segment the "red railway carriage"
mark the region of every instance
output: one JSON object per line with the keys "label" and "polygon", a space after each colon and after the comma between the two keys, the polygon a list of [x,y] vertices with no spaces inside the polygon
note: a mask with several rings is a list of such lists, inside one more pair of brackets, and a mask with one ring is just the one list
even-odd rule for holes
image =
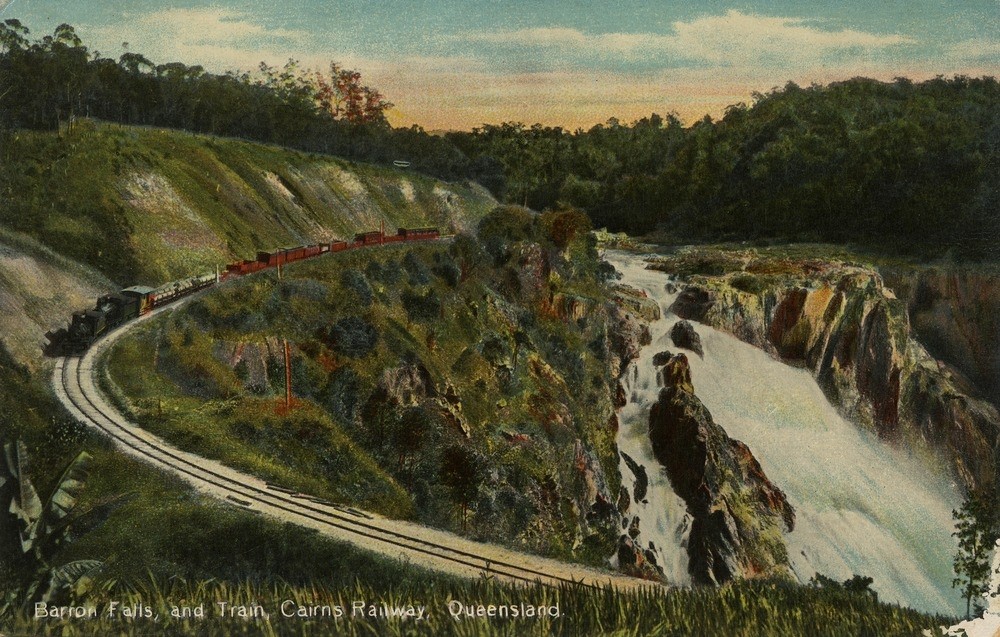
{"label": "red railway carriage", "polygon": [[378,231],[371,231],[373,232],[358,233],[355,235],[354,242],[358,245],[368,245],[379,244],[383,242],[384,236],[382,232]]}
{"label": "red railway carriage", "polygon": [[[44,349],[47,355],[58,356],[82,353],[108,329],[149,312],[151,308],[166,304],[216,282],[216,274],[207,274],[169,283],[155,290],[139,287],[127,288],[116,294],[101,296],[94,310],[75,312],[69,327],[46,333],[49,342]],[[433,227],[413,228],[400,228],[395,235],[385,235],[383,230],[355,234],[354,241],[335,241],[323,244],[277,249],[271,252],[259,251],[255,259],[228,264],[224,272],[218,274],[218,280],[225,280],[330,252],[338,252],[354,248],[389,243],[435,239],[441,237],[438,229]]]}
{"label": "red railway carriage", "polygon": [[416,240],[438,238],[440,235],[439,230],[435,227],[422,227],[420,228],[400,228],[397,233],[397,236],[401,237],[405,240]]}

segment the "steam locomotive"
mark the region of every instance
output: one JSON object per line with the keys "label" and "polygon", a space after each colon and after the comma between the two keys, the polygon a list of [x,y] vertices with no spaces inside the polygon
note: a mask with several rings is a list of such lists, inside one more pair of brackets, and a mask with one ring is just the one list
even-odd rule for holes
{"label": "steam locomotive", "polygon": [[82,355],[99,338],[116,327],[160,307],[221,281],[329,253],[369,246],[411,241],[432,240],[441,237],[436,227],[400,228],[396,235],[386,235],[383,230],[355,234],[353,241],[341,241],[258,252],[256,259],[228,264],[222,273],[200,275],[168,283],[158,288],[135,286],[99,297],[94,309],[74,312],[68,326],[46,333],[48,342],[42,350],[48,356]]}

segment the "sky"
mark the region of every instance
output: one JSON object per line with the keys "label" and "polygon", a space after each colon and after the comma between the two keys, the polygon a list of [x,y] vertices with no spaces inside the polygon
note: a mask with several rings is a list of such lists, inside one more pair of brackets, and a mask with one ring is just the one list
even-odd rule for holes
{"label": "sky", "polygon": [[388,115],[394,125],[418,124],[429,130],[454,130],[507,121],[586,128],[614,117],[626,123],[653,113],[674,113],[688,124],[708,114],[718,118],[728,105],[752,101],[753,92],[765,92],[791,81],[807,86],[862,76],[888,80],[901,75],[916,80],[942,75],[1000,76],[1000,0],[844,0],[836,2],[795,1],[671,0],[299,0],[234,0],[158,2],[153,0],[0,0],[0,20],[17,18],[39,38],[64,22],[73,25],[88,47],[114,59],[127,50],[144,54],[156,63],[175,61],[201,65],[211,71],[254,70],[261,60],[279,66],[292,57],[306,67],[326,69],[332,60],[361,72],[365,83],[380,89],[395,105]]}

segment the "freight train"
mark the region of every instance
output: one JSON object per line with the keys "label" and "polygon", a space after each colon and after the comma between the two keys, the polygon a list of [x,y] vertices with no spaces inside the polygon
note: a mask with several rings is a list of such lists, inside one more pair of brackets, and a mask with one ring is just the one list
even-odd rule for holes
{"label": "freight train", "polygon": [[329,253],[369,246],[413,241],[432,240],[441,237],[436,227],[411,228],[400,228],[396,235],[386,235],[383,230],[355,234],[353,241],[341,241],[258,252],[256,259],[228,264],[222,273],[200,275],[168,283],[158,288],[135,286],[124,289],[117,293],[101,296],[93,309],[74,312],[68,326],[46,333],[48,341],[43,350],[47,356],[82,355],[99,338],[116,327],[160,307],[221,281]]}

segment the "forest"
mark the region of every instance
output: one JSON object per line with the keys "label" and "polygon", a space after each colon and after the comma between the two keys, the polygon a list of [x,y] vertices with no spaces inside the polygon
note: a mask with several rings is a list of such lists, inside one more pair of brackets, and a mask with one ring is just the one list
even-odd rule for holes
{"label": "forest", "polygon": [[763,240],[850,243],[928,256],[951,252],[955,257],[995,258],[1000,219],[997,206],[1000,169],[1000,89],[995,79],[958,77],[917,83],[900,78],[891,83],[859,78],[823,86],[800,87],[792,83],[765,94],[755,94],[752,105],[732,105],[718,122],[707,117],[687,128],[675,117],[653,115],[628,125],[613,120],[585,131],[517,124],[487,125],[468,133],[452,133],[448,137],[474,160],[500,161],[506,180],[503,197],[539,210],[562,203],[586,209],[596,225],[640,235],[660,228],[664,237],[678,242]]}
{"label": "forest", "polygon": [[60,25],[52,35],[32,41],[27,28],[12,19],[0,26],[0,129],[54,129],[79,117],[236,137],[378,163],[407,160],[412,169],[449,180],[474,179],[500,199],[537,209],[575,207],[586,211],[596,226],[638,235],[655,232],[662,239],[677,242],[748,241],[816,241],[854,244],[929,257],[947,254],[960,259],[998,258],[1000,162],[1000,89],[994,77],[939,77],[918,83],[901,77],[890,83],[863,78],[803,88],[793,83],[753,96],[752,103],[731,105],[721,119],[705,118],[686,127],[673,113],[624,123],[613,118],[587,130],[517,123],[485,124],[470,131],[433,135],[418,127],[392,128],[384,116],[391,105],[379,90],[365,85],[359,73],[332,63],[327,73],[301,68],[293,59],[280,69],[262,63],[257,72],[212,73],[179,63],[155,64],[140,53],[126,51],[117,62],[87,48],[70,25]]}

